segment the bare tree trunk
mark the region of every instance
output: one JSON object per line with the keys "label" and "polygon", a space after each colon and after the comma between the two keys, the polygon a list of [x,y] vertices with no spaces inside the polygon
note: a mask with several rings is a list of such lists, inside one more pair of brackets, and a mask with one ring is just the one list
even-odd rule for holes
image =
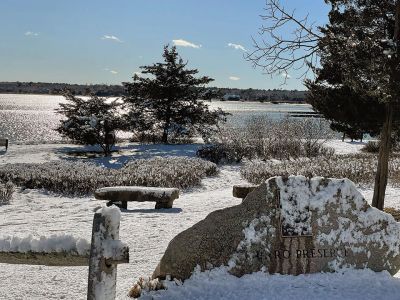
{"label": "bare tree trunk", "polygon": [[375,179],[374,193],[373,197],[372,206],[377,208],[383,211],[384,205],[384,200],[387,183],[388,173],[388,164],[389,158],[391,137],[393,117],[393,107],[392,103],[386,103],[385,121],[381,132],[381,136],[379,154],[377,171]]}
{"label": "bare tree trunk", "polygon": [[166,110],[166,118],[165,123],[163,128],[162,143],[164,144],[168,144],[168,135],[171,123],[171,108],[169,105]]}
{"label": "bare tree trunk", "polygon": [[168,129],[169,125],[167,126],[166,124],[163,130],[162,141],[163,144],[168,144]]}
{"label": "bare tree trunk", "polygon": [[106,157],[111,156],[112,151],[112,147],[114,146],[116,141],[115,132],[111,130],[106,132],[104,140],[104,145],[103,147],[104,153]]}

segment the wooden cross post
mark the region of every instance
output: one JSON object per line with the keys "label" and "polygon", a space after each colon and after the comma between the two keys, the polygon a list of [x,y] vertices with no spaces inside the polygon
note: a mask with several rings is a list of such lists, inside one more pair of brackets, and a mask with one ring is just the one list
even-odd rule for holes
{"label": "wooden cross post", "polygon": [[89,268],[88,288],[87,297],[88,300],[114,300],[116,293],[117,264],[129,262],[129,248],[119,240],[120,209],[114,206],[109,208],[103,208],[96,212],[94,216],[92,234]]}

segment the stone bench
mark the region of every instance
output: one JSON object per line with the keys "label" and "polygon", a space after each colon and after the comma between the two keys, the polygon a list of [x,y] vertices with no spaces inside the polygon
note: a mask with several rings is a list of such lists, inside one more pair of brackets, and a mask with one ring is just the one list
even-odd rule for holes
{"label": "stone bench", "polygon": [[179,198],[179,189],[175,188],[142,187],[140,186],[118,186],[116,187],[109,187],[101,188],[95,191],[95,198],[99,200],[109,200],[106,206],[110,206],[114,204],[120,208],[127,209],[127,202],[131,201],[140,202],[156,202],[155,209],[168,208],[172,208],[174,199]]}
{"label": "stone bench", "polygon": [[8,139],[1,139],[0,137],[0,146],[4,146],[6,149],[7,152],[8,148],[9,143]]}
{"label": "stone bench", "polygon": [[243,199],[258,186],[254,185],[234,185],[233,188],[233,197]]}

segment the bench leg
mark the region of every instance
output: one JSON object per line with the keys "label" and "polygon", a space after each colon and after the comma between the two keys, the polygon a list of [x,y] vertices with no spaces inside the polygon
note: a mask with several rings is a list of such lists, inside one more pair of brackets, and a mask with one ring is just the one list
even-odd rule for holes
{"label": "bench leg", "polygon": [[114,205],[120,208],[121,209],[127,209],[127,201],[113,201],[111,200],[106,203],[106,206],[109,206]]}
{"label": "bench leg", "polygon": [[166,202],[156,202],[155,209],[168,209],[172,208],[173,204],[173,199],[172,201]]}
{"label": "bench leg", "polygon": [[127,208],[127,203],[129,202],[125,201],[121,201],[121,206],[119,207],[126,210]]}

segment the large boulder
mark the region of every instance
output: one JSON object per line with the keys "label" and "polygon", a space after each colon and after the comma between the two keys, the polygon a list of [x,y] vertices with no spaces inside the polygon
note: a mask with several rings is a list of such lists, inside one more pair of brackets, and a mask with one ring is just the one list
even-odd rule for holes
{"label": "large boulder", "polygon": [[183,280],[189,277],[198,264],[203,270],[224,265],[228,265],[232,274],[239,276],[264,269],[271,273],[294,274],[335,271],[344,267],[369,268],[375,271],[387,270],[393,275],[400,269],[400,224],[395,221],[392,216],[371,207],[357,190],[353,183],[346,179],[327,179],[319,177],[310,179],[302,176],[291,176],[287,178],[275,177],[262,184],[247,196],[240,205],[213,212],[203,220],[176,236],[170,243],[153,275],[154,278],[164,278],[168,275]]}

